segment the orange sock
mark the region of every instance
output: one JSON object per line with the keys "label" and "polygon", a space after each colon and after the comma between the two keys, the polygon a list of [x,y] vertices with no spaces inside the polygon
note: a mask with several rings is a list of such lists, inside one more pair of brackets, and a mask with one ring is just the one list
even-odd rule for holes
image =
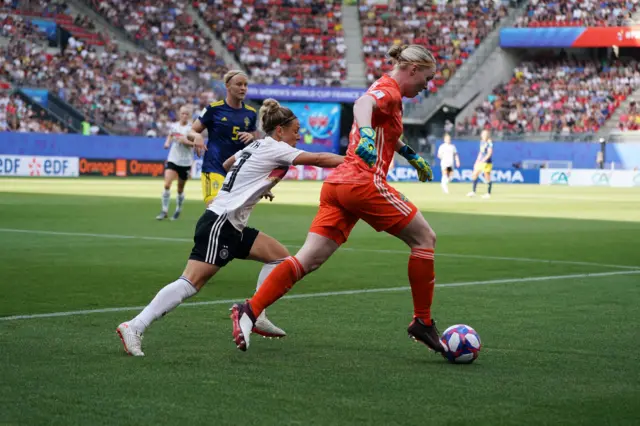
{"label": "orange sock", "polygon": [[291,256],[280,263],[268,276],[254,295],[249,301],[251,309],[256,317],[260,315],[264,309],[274,303],[291,289],[295,283],[301,279],[306,274],[300,262],[295,257]]}
{"label": "orange sock", "polygon": [[431,307],[433,298],[435,283],[434,254],[434,249],[413,248],[409,259],[408,268],[408,272],[414,307],[414,317],[422,319],[427,325],[431,324]]}

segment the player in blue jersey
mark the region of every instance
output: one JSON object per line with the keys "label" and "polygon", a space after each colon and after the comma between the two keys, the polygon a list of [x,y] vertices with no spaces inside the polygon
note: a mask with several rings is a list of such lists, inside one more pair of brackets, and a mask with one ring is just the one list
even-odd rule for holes
{"label": "player in blue jersey", "polygon": [[254,108],[244,103],[248,86],[246,73],[240,71],[230,71],[224,77],[227,93],[226,99],[212,103],[203,109],[192,127],[192,135],[200,135],[206,128],[208,132],[207,150],[203,159],[201,179],[204,202],[208,205],[215,198],[224,180],[226,173],[223,167],[224,161],[232,156],[246,144],[257,138],[256,130],[257,113]]}
{"label": "player in blue jersey", "polygon": [[491,196],[492,184],[491,179],[493,148],[492,140],[490,139],[488,130],[482,130],[481,137],[480,150],[474,166],[474,170],[472,175],[473,187],[472,191],[467,194],[468,197],[474,197],[476,194],[476,189],[480,173],[484,172],[485,179],[488,186],[488,192],[482,198],[490,198]]}
{"label": "player in blue jersey", "polygon": [[[257,138],[257,113],[254,108],[244,103],[248,87],[248,77],[243,71],[233,70],[226,73],[223,78],[227,92],[226,99],[211,104],[203,109],[192,125],[187,137],[194,145],[197,153],[204,151],[201,179],[204,202],[209,206],[222,187],[226,174],[223,166],[224,162]],[[255,260],[264,263],[258,279],[257,288],[281,260],[286,258],[290,255],[288,251],[279,241],[251,227],[244,227],[242,241],[234,258]],[[284,337],[287,333],[274,325],[264,316],[256,322],[254,332],[267,337]],[[202,133],[206,129],[208,133],[208,140],[205,145]],[[274,197],[269,193],[268,198]]]}

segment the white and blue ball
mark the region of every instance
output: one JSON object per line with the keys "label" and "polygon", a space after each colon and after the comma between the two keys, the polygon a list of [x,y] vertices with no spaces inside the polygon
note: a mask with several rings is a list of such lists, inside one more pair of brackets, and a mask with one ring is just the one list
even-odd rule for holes
{"label": "white and blue ball", "polygon": [[470,326],[462,324],[458,324],[450,327],[445,330],[440,340],[445,350],[442,355],[452,363],[468,364],[473,362],[478,356],[481,349],[481,342],[480,337],[476,331]]}

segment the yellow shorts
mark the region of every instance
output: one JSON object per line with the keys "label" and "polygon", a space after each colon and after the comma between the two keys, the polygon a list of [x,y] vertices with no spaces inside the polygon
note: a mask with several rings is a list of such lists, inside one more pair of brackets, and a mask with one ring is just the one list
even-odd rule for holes
{"label": "yellow shorts", "polygon": [[208,204],[211,201],[216,197],[222,185],[225,178],[224,176],[217,173],[209,172],[211,173],[203,172],[201,174],[201,180],[202,190],[204,202]]}
{"label": "yellow shorts", "polygon": [[492,170],[492,163],[478,163],[474,168],[474,172],[481,172],[490,173]]}

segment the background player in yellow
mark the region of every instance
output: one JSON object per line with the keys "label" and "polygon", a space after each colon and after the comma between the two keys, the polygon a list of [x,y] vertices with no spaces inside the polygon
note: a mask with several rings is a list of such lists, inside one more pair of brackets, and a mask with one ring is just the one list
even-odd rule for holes
{"label": "background player in yellow", "polygon": [[485,179],[488,186],[488,192],[482,198],[490,198],[492,187],[491,176],[492,166],[493,144],[488,130],[482,130],[481,137],[480,150],[474,166],[474,170],[472,175],[473,187],[472,191],[466,195],[473,198],[476,194],[476,189],[480,173],[484,173]]}

